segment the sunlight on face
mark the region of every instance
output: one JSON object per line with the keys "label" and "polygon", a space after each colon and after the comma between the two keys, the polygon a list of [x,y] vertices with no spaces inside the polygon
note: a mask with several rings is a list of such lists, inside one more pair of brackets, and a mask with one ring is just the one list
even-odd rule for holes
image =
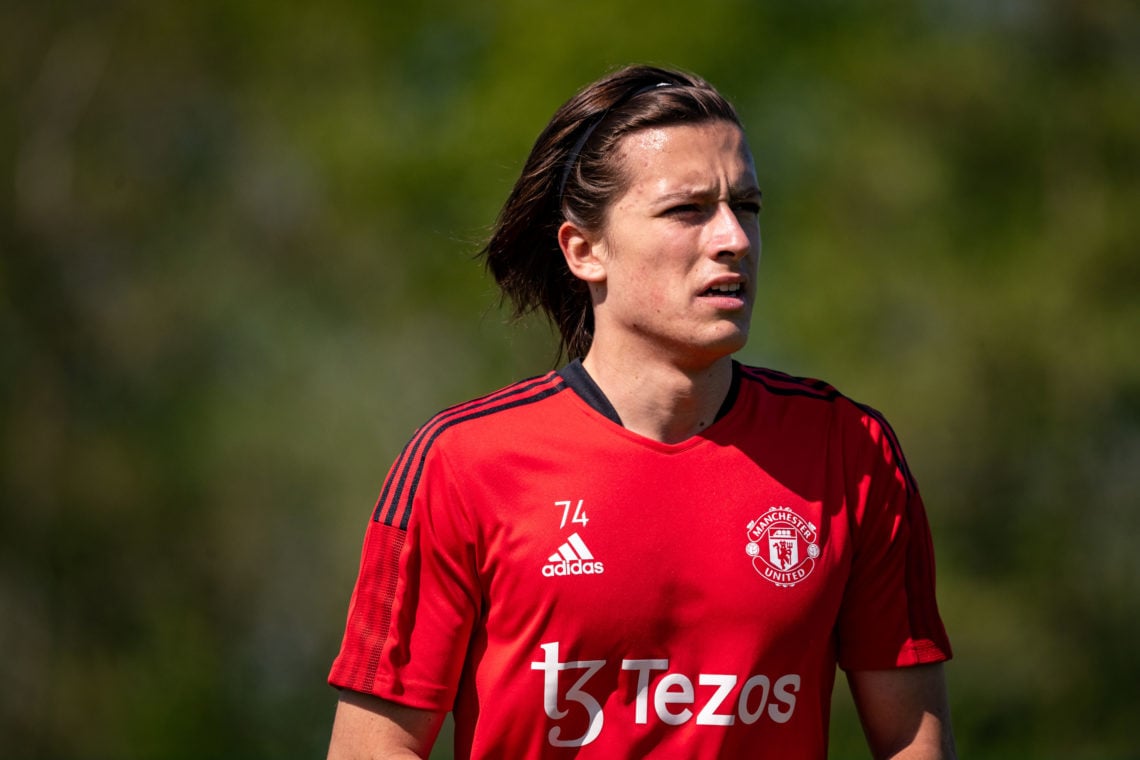
{"label": "sunlight on face", "polygon": [[688,355],[703,360],[722,356],[742,348],[748,334],[760,247],[759,222],[760,194],[752,159],[742,132],[731,122],[716,121],[699,124],[651,128],[626,136],[619,148],[628,186],[610,207],[597,247],[598,257],[604,262],[605,280],[595,291],[596,342],[618,342],[627,350]]}

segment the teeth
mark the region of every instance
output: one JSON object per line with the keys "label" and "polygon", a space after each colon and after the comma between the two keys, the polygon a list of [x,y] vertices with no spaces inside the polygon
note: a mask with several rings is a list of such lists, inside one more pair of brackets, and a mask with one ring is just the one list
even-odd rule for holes
{"label": "teeth", "polygon": [[737,293],[741,288],[739,283],[729,284],[715,285],[710,288],[712,291],[728,293]]}

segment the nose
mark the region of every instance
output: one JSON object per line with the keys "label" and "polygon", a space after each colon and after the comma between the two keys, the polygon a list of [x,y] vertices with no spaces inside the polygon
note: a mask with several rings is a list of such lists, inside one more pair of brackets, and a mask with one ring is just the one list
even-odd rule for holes
{"label": "nose", "polygon": [[[713,254],[716,258],[730,257],[734,260],[739,260],[751,252],[755,243],[749,234],[748,226],[756,226],[754,222],[741,219],[729,203],[720,203],[712,223],[711,237],[710,241]],[[759,238],[757,229],[757,244]]]}

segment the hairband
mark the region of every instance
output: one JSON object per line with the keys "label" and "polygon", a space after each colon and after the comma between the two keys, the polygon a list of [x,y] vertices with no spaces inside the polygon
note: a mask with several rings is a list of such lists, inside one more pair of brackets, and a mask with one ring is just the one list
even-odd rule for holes
{"label": "hairband", "polygon": [[569,176],[577,162],[581,151],[598,126],[606,119],[610,112],[646,92],[662,87],[672,86],[676,83],[668,82],[660,82],[644,86],[618,99],[594,118],[584,131],[568,154],[560,179],[558,197],[561,202]]}

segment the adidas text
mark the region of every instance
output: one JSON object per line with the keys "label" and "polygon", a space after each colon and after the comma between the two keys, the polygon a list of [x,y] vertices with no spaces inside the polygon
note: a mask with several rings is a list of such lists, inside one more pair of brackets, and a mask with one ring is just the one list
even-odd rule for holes
{"label": "adidas text", "polygon": [[542,574],[547,577],[587,575],[600,574],[604,572],[603,562],[595,561],[594,557],[579,534],[575,532],[569,536],[556,552],[550,555],[542,569]]}
{"label": "adidas text", "polygon": [[547,577],[602,574],[604,571],[603,563],[599,561],[586,561],[578,560],[571,562],[564,560],[558,563],[552,563],[545,565],[542,569],[542,574]]}

